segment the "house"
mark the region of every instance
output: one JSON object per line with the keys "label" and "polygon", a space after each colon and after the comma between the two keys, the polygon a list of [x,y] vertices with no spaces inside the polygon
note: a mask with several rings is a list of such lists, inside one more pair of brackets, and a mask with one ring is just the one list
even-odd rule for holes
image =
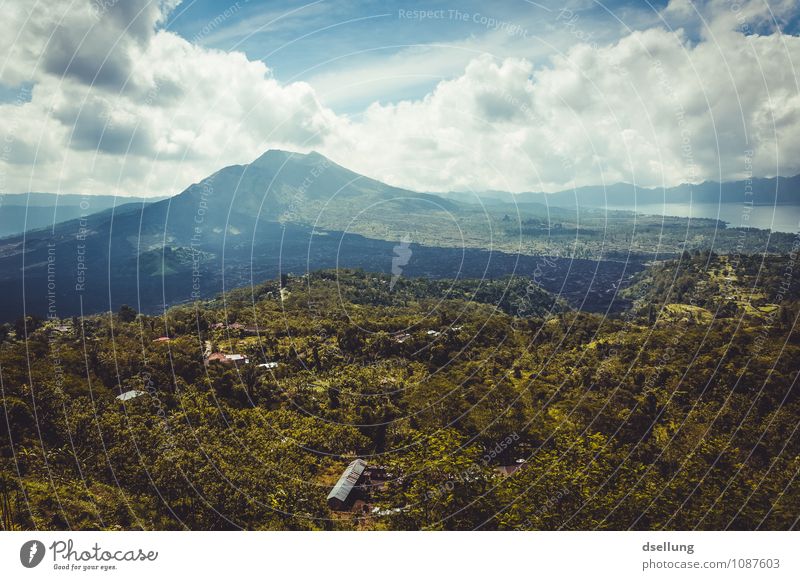
{"label": "house", "polygon": [[500,474],[501,476],[506,477],[511,475],[524,466],[525,466],[526,462],[524,459],[517,459],[514,464],[506,465],[499,466],[495,468],[496,472]]}
{"label": "house", "polygon": [[207,358],[205,362],[219,362],[225,364],[231,364],[237,362],[241,362],[245,364],[249,364],[249,359],[246,355],[238,354],[226,354],[218,352],[210,354]]}
{"label": "house", "polygon": [[333,488],[331,490],[327,497],[327,502],[330,509],[338,511],[345,511],[351,508],[357,499],[361,499],[362,493],[358,486],[359,481],[368,464],[360,459],[356,459],[348,465]]}
{"label": "house", "polygon": [[125,401],[131,400],[145,394],[145,392],[140,390],[129,390],[117,396],[116,399],[124,402]]}
{"label": "house", "polygon": [[218,362],[227,363],[227,359],[223,353],[216,352],[211,354],[207,357],[206,362]]}
{"label": "house", "polygon": [[363,460],[357,459],[348,465],[327,497],[328,506],[335,511],[356,511],[368,513],[370,497],[373,491],[382,489],[391,476],[383,466],[369,465]]}

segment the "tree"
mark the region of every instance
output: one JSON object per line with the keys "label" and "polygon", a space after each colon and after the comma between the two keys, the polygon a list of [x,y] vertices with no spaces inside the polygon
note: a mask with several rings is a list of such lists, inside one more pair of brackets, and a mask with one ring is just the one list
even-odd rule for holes
{"label": "tree", "polygon": [[120,321],[127,323],[133,322],[137,318],[138,313],[135,309],[125,304],[123,304],[119,309],[117,313]]}

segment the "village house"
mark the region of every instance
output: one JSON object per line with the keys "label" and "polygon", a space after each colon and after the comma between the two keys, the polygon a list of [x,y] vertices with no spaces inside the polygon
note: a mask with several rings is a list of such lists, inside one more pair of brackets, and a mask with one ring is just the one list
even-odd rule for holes
{"label": "village house", "polygon": [[525,466],[526,462],[524,459],[517,459],[514,464],[497,466],[495,470],[498,474],[504,477],[510,476],[518,470]]}
{"label": "village house", "polygon": [[232,364],[236,362],[240,362],[244,364],[249,364],[249,359],[246,355],[238,354],[227,354],[216,352],[209,355],[206,360],[207,363],[212,362],[219,362],[223,364]]}
{"label": "village house", "polygon": [[369,466],[363,459],[356,459],[348,465],[327,497],[328,506],[335,511],[368,511],[369,507],[367,503],[373,490],[382,488],[388,477],[386,470],[380,466]]}
{"label": "village house", "polygon": [[146,393],[140,390],[128,390],[117,396],[116,399],[124,402],[130,400],[134,399]]}
{"label": "village house", "polygon": [[327,497],[327,502],[330,509],[338,511],[345,511],[351,509],[357,499],[363,499],[361,491],[357,486],[362,475],[367,466],[366,462],[360,459],[356,459],[348,465],[337,482],[331,490]]}
{"label": "village house", "polygon": [[400,332],[395,332],[392,336],[396,342],[401,344],[403,343],[410,338],[411,338],[411,334],[404,332],[398,331]]}

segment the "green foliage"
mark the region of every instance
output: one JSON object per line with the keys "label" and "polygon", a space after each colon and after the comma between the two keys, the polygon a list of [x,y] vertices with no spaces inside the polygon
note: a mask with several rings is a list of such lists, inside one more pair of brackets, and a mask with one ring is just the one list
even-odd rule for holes
{"label": "green foliage", "polygon": [[[0,423],[0,521],[3,529],[530,529],[789,528],[797,518],[799,444],[794,434],[800,406],[794,385],[800,349],[792,332],[798,302],[793,287],[782,293],[781,315],[701,316],[685,308],[664,316],[666,305],[693,306],[714,313],[724,306],[713,283],[723,276],[739,290],[758,286],[759,297],[746,302],[755,309],[770,304],[789,259],[774,257],[760,266],[748,257],[733,265],[728,258],[696,253],[673,263],[655,265],[629,289],[635,308],[616,319],[571,310],[524,279],[447,282],[401,278],[391,290],[388,276],[352,271],[320,272],[235,291],[210,302],[181,305],[156,318],[128,310],[73,321],[68,329],[23,319],[0,345],[0,383],[5,420]],[[367,514],[331,513],[324,500],[343,468],[355,456],[386,468],[390,480],[371,496]],[[204,362],[209,351],[247,355],[251,364]],[[114,397],[128,389],[143,395],[123,402]],[[266,361],[279,363],[274,369],[256,366]]]}

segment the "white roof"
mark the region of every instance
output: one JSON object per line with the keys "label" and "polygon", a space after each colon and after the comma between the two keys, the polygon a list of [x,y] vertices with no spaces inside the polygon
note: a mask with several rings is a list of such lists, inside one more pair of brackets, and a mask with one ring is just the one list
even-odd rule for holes
{"label": "white roof", "polygon": [[141,395],[145,394],[145,392],[140,390],[130,390],[121,394],[116,397],[117,400],[125,401],[133,399]]}

